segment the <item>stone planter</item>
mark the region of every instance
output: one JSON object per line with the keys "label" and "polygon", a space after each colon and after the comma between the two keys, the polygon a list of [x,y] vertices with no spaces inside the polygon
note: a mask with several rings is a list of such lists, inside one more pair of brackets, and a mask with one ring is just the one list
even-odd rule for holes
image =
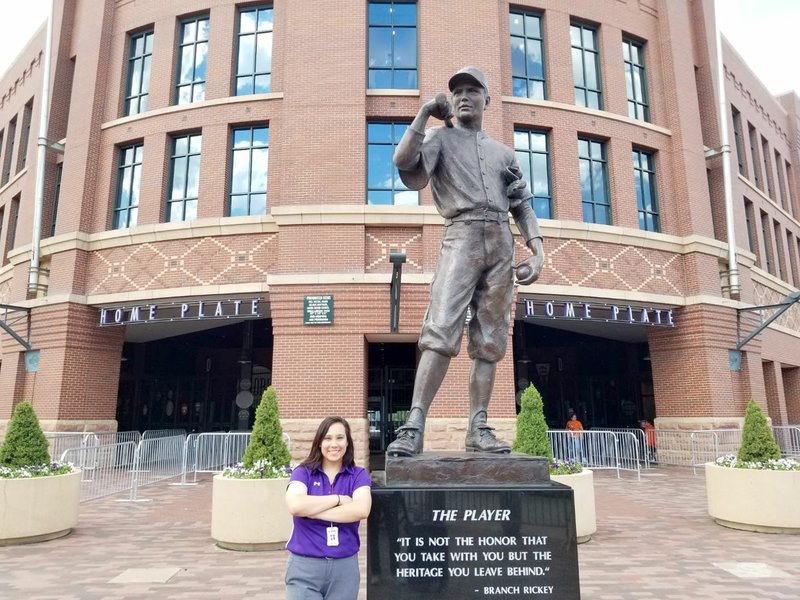
{"label": "stone planter", "polygon": [[581,473],[565,475],[550,475],[551,480],[572,487],[574,494],[577,540],[578,544],[588,542],[597,529],[596,521],[595,500],[593,484],[593,471],[584,468]]}
{"label": "stone planter", "polygon": [[708,462],[705,467],[707,499],[709,515],[719,524],[730,528],[769,533],[783,533],[800,534],[800,471],[777,471],[733,468],[720,466]]}
{"label": "stone planter", "polygon": [[285,503],[285,491],[289,482],[289,478],[271,479],[241,479],[227,478],[219,474],[213,477],[211,536],[221,548],[244,551],[255,551],[283,549],[292,531],[292,518]]}
{"label": "stone planter", "polygon": [[7,545],[40,542],[64,536],[70,533],[77,524],[80,495],[81,471],[73,473],[44,477],[17,479],[0,479],[0,545]]}

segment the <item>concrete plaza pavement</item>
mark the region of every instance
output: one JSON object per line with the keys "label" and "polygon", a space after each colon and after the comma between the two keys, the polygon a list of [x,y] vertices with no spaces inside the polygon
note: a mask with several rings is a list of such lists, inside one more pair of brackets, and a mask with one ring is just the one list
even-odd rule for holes
{"label": "concrete plaza pavement", "polygon": [[[7,600],[25,599],[80,600],[196,599],[283,598],[283,575],[286,559],[285,551],[246,553],[217,549],[210,536],[211,478],[205,475],[196,486],[183,487],[164,483],[139,489],[139,497],[149,501],[130,503],[111,497],[82,503],[78,528],[69,536],[44,543],[0,548],[0,598]],[[613,472],[595,472],[598,531],[590,542],[578,546],[582,600],[797,600],[800,596],[800,536],[761,534],[728,529],[715,524],[707,515],[704,476],[682,468],[657,468],[642,474],[641,481],[628,472],[619,480]],[[358,600],[366,600],[365,548],[361,547],[362,587]]]}

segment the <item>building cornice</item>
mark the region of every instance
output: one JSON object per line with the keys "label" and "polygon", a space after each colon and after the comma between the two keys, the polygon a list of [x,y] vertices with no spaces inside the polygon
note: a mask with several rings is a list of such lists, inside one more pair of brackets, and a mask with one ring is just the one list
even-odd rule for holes
{"label": "building cornice", "polygon": [[[313,205],[286,205],[273,207],[271,214],[262,216],[205,218],[189,221],[144,225],[129,229],[114,230],[95,233],[76,232],[61,234],[42,241],[42,255],[50,255],[75,249],[90,252],[105,249],[148,243],[221,236],[278,233],[281,227],[319,225],[355,225],[371,227],[418,227],[443,224],[443,220],[433,206],[380,206],[337,204],[317,204]],[[721,241],[697,235],[683,237],[634,229],[580,222],[543,219],[539,222],[545,239],[570,239],[639,247],[680,254],[701,253],[724,259],[727,255],[727,245]],[[14,248],[8,255],[13,265],[27,261],[30,245]]]}
{"label": "building cornice", "polygon": [[544,100],[536,100],[512,96],[503,96],[502,100],[504,103],[538,107],[564,111],[592,117],[614,120],[639,128],[646,129],[656,133],[668,136],[672,136],[672,130],[651,123],[621,115],[600,110],[592,109],[575,105]]}
{"label": "building cornice", "polygon": [[272,101],[283,99],[283,91],[265,94],[255,94],[240,96],[233,96],[179,105],[174,105],[162,108],[148,110],[139,114],[118,118],[101,124],[101,130],[111,129],[120,126],[129,125],[162,116],[191,111],[198,111],[210,107],[228,105],[244,104],[254,102]]}

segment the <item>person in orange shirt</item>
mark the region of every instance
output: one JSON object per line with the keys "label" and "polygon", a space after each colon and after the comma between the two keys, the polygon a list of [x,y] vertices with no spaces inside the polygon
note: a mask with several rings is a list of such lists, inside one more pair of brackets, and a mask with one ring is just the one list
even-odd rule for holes
{"label": "person in orange shirt", "polygon": [[583,426],[574,411],[570,411],[568,420],[566,424],[566,428],[569,432],[571,456],[570,457],[572,461],[584,463],[583,448]]}

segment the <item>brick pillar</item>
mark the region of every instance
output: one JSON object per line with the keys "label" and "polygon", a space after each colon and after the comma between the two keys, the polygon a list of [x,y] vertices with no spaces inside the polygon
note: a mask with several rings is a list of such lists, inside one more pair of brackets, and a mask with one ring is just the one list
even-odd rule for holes
{"label": "brick pillar", "polygon": [[773,425],[783,425],[787,424],[787,411],[783,380],[781,367],[779,363],[772,361],[764,361],[762,364],[763,375],[765,387],[766,405],[768,415],[771,419]]}
{"label": "brick pillar", "polygon": [[670,423],[676,426],[694,423],[697,427],[730,422],[731,418],[742,418],[749,397],[763,398],[763,375],[760,365],[760,345],[754,341],[748,344],[748,352],[744,353],[740,371],[731,371],[729,363],[729,350],[736,347],[736,313],[734,309],[719,306],[694,305],[675,311],[676,328],[653,328],[648,335],[655,393],[656,413],[662,427],[669,428]]}
{"label": "brick pillar", "polygon": [[794,425],[800,424],[800,367],[792,367],[782,369],[786,409],[786,423]]}

